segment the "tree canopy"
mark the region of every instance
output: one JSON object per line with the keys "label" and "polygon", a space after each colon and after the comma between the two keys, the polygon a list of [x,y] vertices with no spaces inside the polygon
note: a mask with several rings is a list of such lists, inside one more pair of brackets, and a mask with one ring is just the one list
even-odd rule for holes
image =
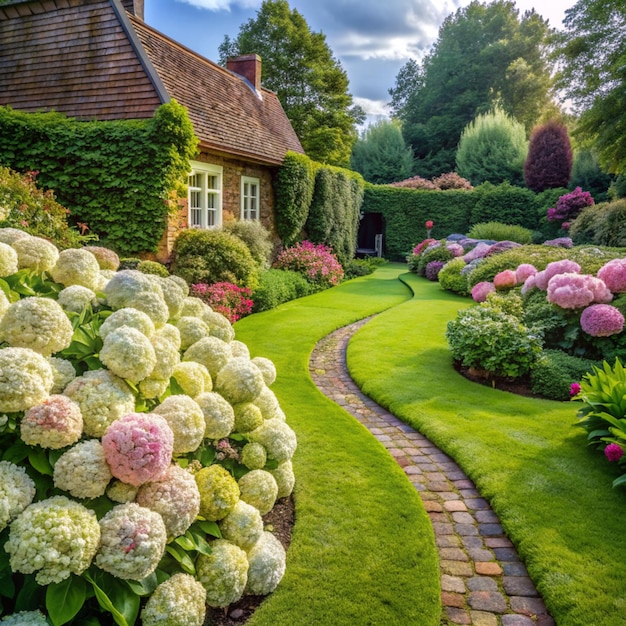
{"label": "tree canopy", "polygon": [[574,135],[593,144],[602,165],[612,173],[622,173],[626,171],[626,4],[621,0],[579,0],[574,6],[566,11],[564,30],[555,37],[556,45],[555,58],[560,68],[556,83],[580,116]]}
{"label": "tree canopy", "polygon": [[557,120],[550,120],[544,124],[536,126],[533,130],[530,139],[528,153],[524,166],[524,176],[527,187],[538,193],[551,188],[567,187],[571,174],[573,159],[573,155],[567,127],[561,122]]}
{"label": "tree canopy", "polygon": [[411,60],[397,75],[395,87],[390,90],[392,111],[403,123],[403,134],[414,150],[417,174],[431,176],[454,169],[456,149],[462,131],[477,115],[488,112],[496,104],[530,130],[547,108],[552,108],[550,68],[547,61],[549,26],[535,11],[525,12],[521,19],[513,1],[498,0],[487,5],[476,1],[448,16],[440,28],[438,38],[430,52],[419,65]]}
{"label": "tree canopy", "polygon": [[254,18],[242,25],[236,38],[225,37],[219,48],[220,62],[224,66],[228,57],[257,53],[263,58],[262,81],[264,86],[276,93],[308,156],[314,160],[330,164],[344,166],[348,165],[352,146],[357,138],[356,126],[364,120],[364,112],[354,102],[348,91],[349,82],[346,73],[329,48],[324,34],[312,32],[303,16],[296,10],[291,10],[287,0],[265,0]]}
{"label": "tree canopy", "polygon": [[388,120],[382,120],[369,126],[354,145],[351,158],[351,168],[358,172],[369,182],[376,184],[384,184],[404,180],[410,176],[413,163],[412,151],[405,143],[401,130],[398,124]]}

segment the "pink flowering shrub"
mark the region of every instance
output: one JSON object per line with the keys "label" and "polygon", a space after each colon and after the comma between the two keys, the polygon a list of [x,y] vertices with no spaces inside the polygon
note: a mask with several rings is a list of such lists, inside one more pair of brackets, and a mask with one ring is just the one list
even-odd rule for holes
{"label": "pink flowering shrub", "polygon": [[528,276],[524,282],[520,293],[524,296],[528,293],[533,289],[536,288],[536,274]]}
{"label": "pink flowering shrub", "polygon": [[298,272],[317,290],[322,290],[340,284],[344,277],[343,268],[329,247],[320,244],[316,245],[306,240],[282,251],[274,264],[274,268]]}
{"label": "pink flowering shrub", "polygon": [[480,242],[472,249],[465,254],[463,258],[467,264],[472,261],[486,257],[488,252],[491,247],[490,245],[483,242]]}
{"label": "pink flowering shrub", "polygon": [[415,256],[419,256],[423,250],[427,248],[431,244],[436,242],[436,240],[431,238],[427,238],[418,244],[413,248],[412,253]]}
{"label": "pink flowering shrub", "polygon": [[512,270],[504,270],[495,275],[493,282],[494,286],[496,290],[507,290],[513,288],[517,283],[516,276],[516,272]]}
{"label": "pink flowering shrub", "polygon": [[552,277],[558,274],[573,273],[579,273],[581,268],[578,263],[565,259],[566,260],[556,261],[548,264],[546,268],[535,275],[535,286],[544,291],[546,290],[549,282]]}
{"label": "pink flowering shrub", "polygon": [[597,277],[603,281],[611,292],[616,293],[622,293],[626,292],[626,259],[614,259],[605,264],[597,273]]}
{"label": "pink flowering shrub", "polygon": [[622,332],[624,325],[624,316],[617,308],[607,304],[595,304],[588,307],[583,311],[580,321],[582,330],[586,333],[594,337],[605,337],[620,333]]}
{"label": "pink flowering shrub", "polygon": [[488,281],[483,281],[478,283],[472,288],[471,295],[474,301],[480,303],[486,301],[487,297],[490,293],[495,292],[495,287],[493,283]]}
{"label": "pink flowering shrub", "polygon": [[555,247],[572,248],[573,246],[573,242],[571,238],[567,237],[561,237],[554,239],[545,241],[543,245]]}
{"label": "pink flowering shrub", "polygon": [[446,248],[452,253],[454,257],[458,257],[463,255],[464,251],[463,246],[457,243],[449,243],[451,244],[447,244]]}
{"label": "pink flowering shrub", "polygon": [[491,245],[485,256],[490,256],[516,248],[521,247],[521,244],[511,241],[499,241],[496,243]]}
{"label": "pink flowering shrub", "polygon": [[528,277],[533,275],[537,273],[537,269],[531,264],[524,263],[519,265],[515,271],[517,283],[524,283]]}
{"label": "pink flowering shrub", "polygon": [[604,303],[612,301],[612,295],[601,280],[589,275],[582,275],[574,273],[567,273],[563,274],[557,274],[550,279],[547,289],[547,301],[566,309],[573,309],[582,308],[594,303]]}
{"label": "pink flowering shrub", "polygon": [[204,283],[192,284],[190,288],[190,295],[198,297],[208,304],[215,311],[225,316],[231,324],[252,312],[253,302],[250,297],[252,292],[248,287],[241,287],[229,282],[220,282],[210,285]]}

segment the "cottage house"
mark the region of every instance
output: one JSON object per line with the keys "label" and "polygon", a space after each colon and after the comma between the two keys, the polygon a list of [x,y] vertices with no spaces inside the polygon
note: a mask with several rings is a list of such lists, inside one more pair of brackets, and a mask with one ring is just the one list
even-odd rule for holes
{"label": "cottage house", "polygon": [[[192,227],[220,226],[225,219],[259,219],[273,231],[274,196],[271,182],[273,174],[281,164],[287,151],[303,152],[302,147],[275,94],[261,86],[261,59],[255,54],[229,60],[228,68],[223,68],[148,26],[143,19],[143,0],[0,0],[0,103],[25,112],[54,110],[80,120],[149,119],[161,104],[175,99],[186,108],[198,139],[200,152],[189,175],[187,204],[183,222]],[[166,256],[177,232],[173,222],[161,244],[160,257]]]}

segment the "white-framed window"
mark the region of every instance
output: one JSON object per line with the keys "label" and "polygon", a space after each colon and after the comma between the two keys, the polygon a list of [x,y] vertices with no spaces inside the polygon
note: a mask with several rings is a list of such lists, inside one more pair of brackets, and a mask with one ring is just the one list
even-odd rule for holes
{"label": "white-framed window", "polygon": [[188,222],[190,228],[208,228],[222,226],[222,193],[223,167],[215,165],[191,161],[192,170],[188,179]]}
{"label": "white-framed window", "polygon": [[258,220],[260,217],[259,213],[260,209],[260,180],[257,178],[242,176],[241,179],[241,220]]}

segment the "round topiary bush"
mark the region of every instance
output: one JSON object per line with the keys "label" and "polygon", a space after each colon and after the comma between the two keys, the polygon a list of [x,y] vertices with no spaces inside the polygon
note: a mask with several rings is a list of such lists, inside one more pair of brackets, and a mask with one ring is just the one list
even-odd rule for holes
{"label": "round topiary bush", "polygon": [[220,282],[228,282],[243,287],[254,289],[258,283],[259,268],[246,244],[238,237],[228,232],[217,230],[188,229],[181,232],[176,239],[173,249],[172,273],[185,279],[189,284],[198,283],[214,284]]}
{"label": "round topiary bush", "polygon": [[265,268],[269,267],[274,247],[270,232],[265,228],[261,222],[254,220],[236,220],[227,222],[223,227],[224,231],[231,233],[243,241],[248,248],[253,258],[261,268]]}
{"label": "round topiary bush", "polygon": [[466,273],[465,275],[460,272],[466,267],[465,261],[459,257],[447,262],[438,274],[438,279],[441,286],[445,289],[464,296],[469,294],[469,287]]}

